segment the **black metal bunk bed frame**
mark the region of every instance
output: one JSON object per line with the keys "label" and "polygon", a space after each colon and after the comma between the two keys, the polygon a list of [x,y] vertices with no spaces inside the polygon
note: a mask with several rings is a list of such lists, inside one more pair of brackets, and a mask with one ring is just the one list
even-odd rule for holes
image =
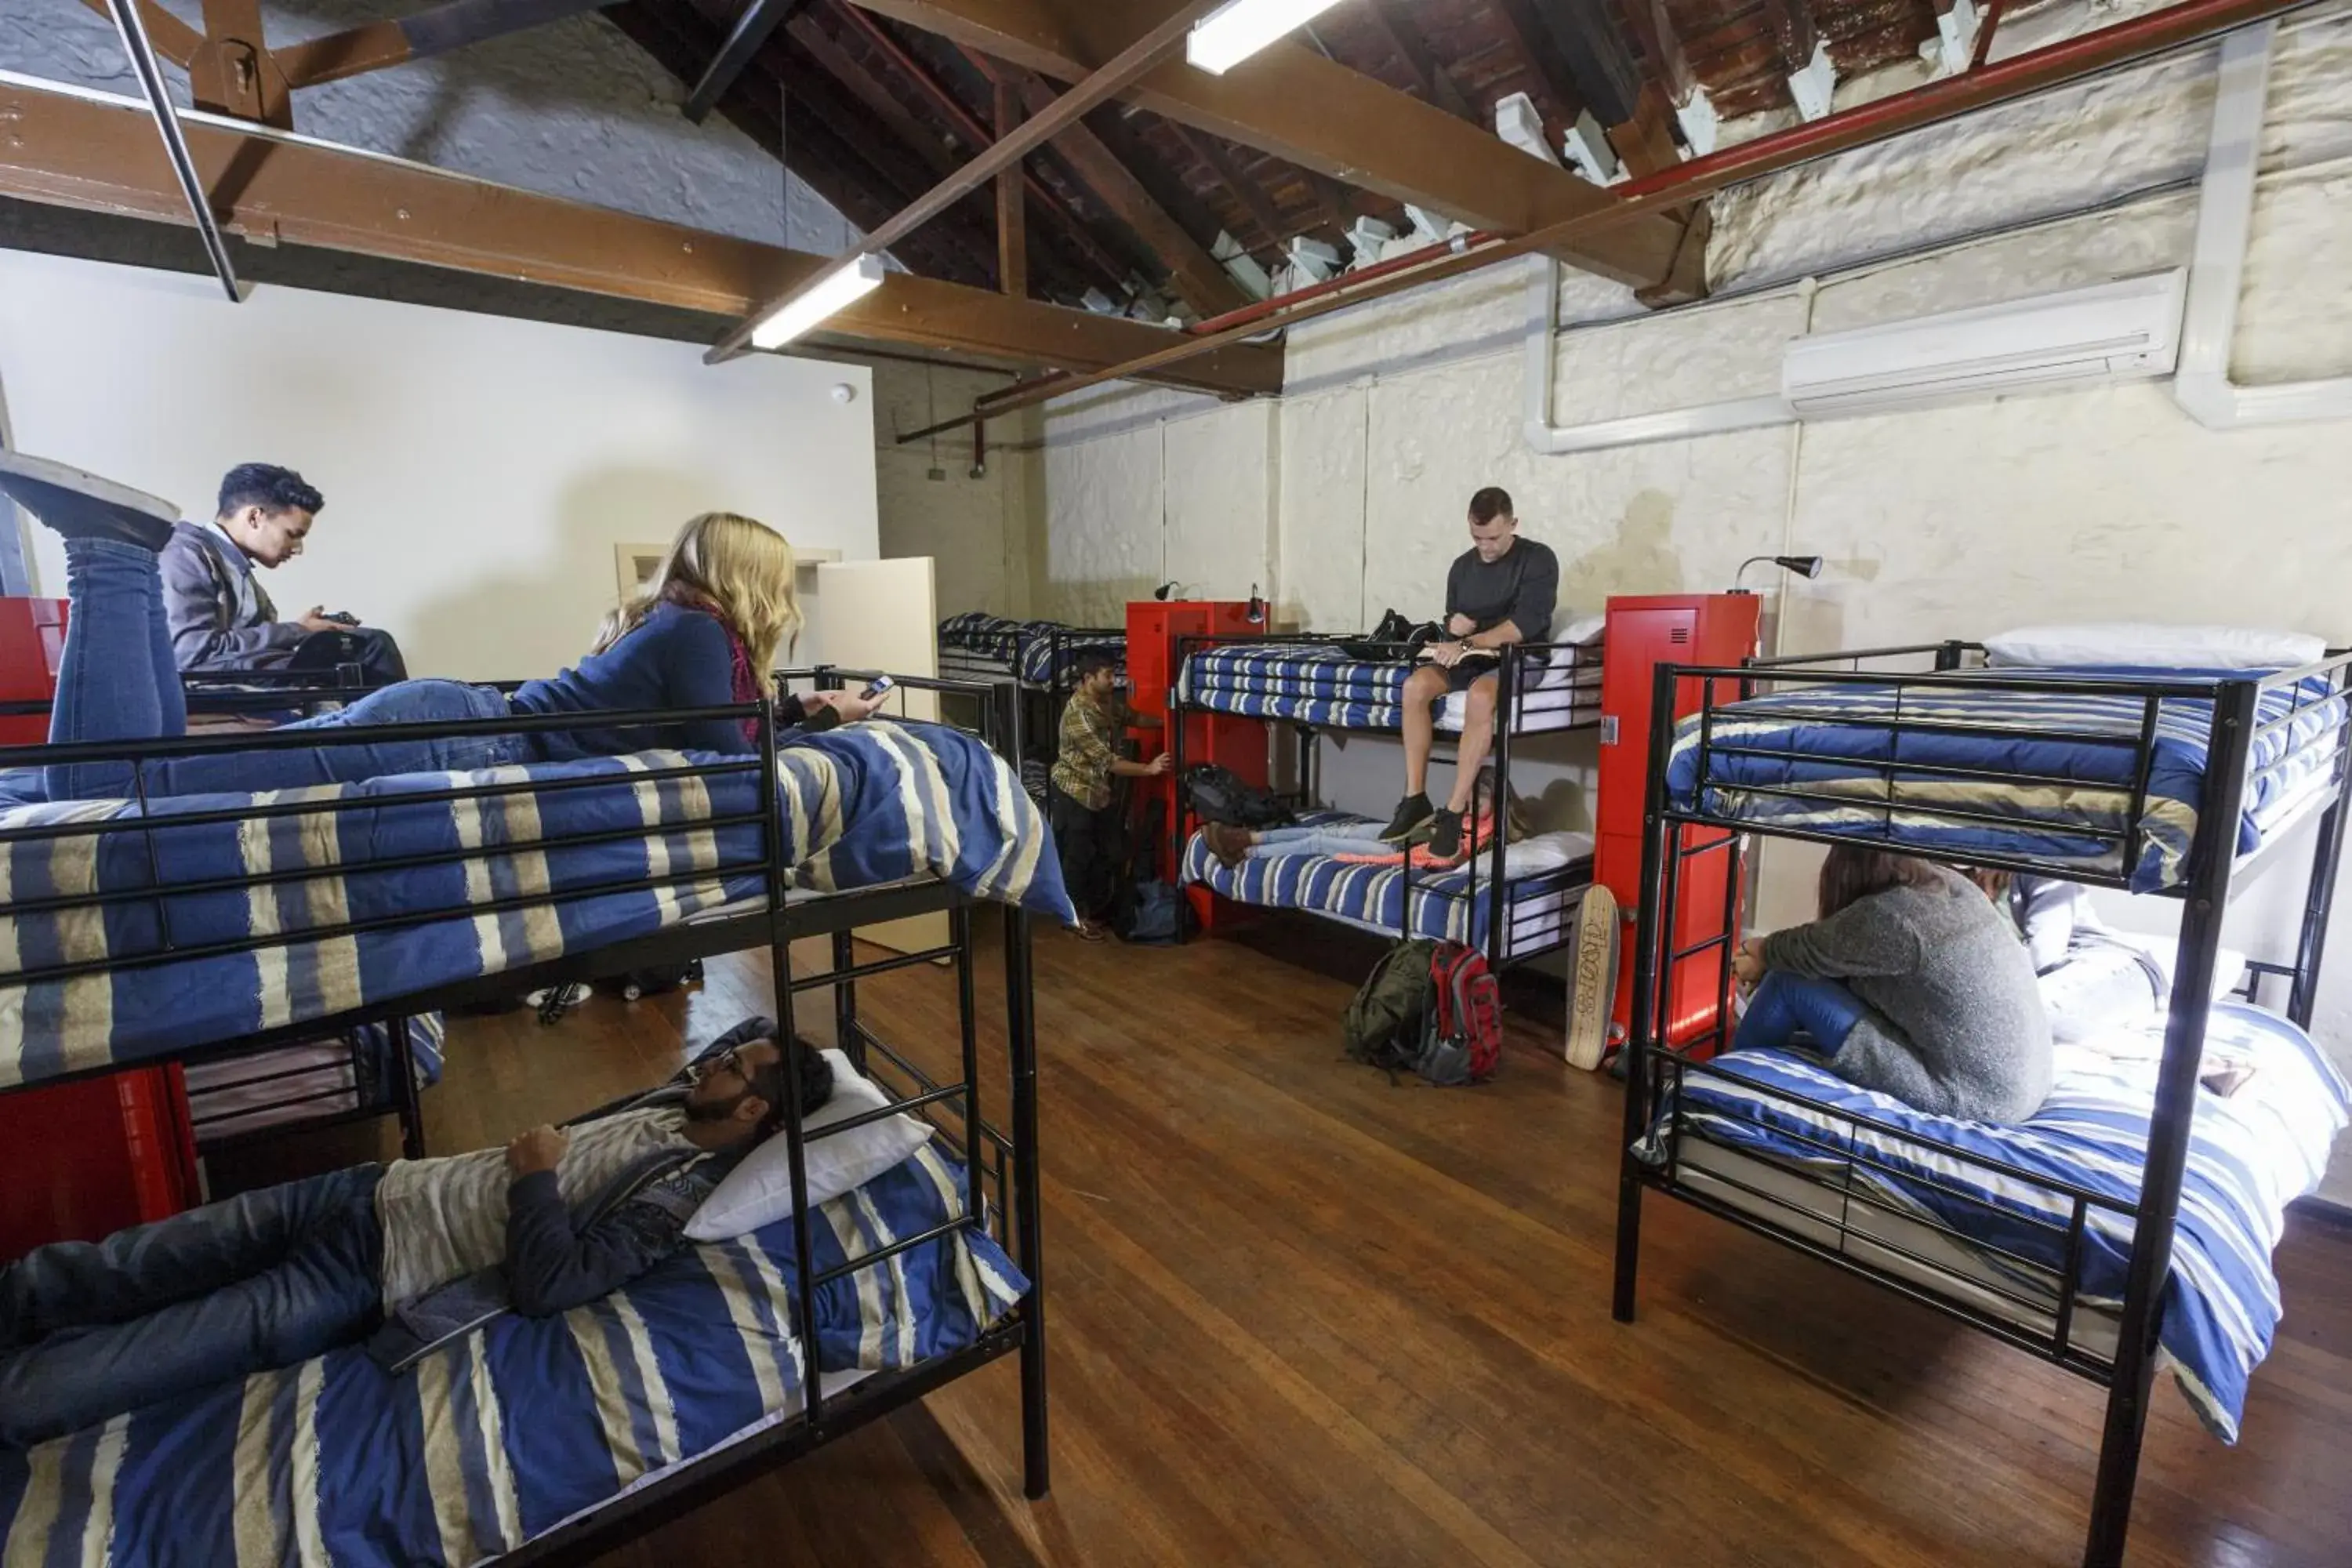
{"label": "black metal bunk bed frame", "polygon": [[[1541,666],[1546,657],[1568,646],[1545,642],[1507,644],[1496,662],[1497,691],[1489,758],[1496,826],[1490,847],[1464,859],[1469,878],[1459,889],[1416,886],[1410,853],[1404,858],[1398,936],[1407,940],[1417,934],[1413,915],[1417,895],[1425,912],[1430,900],[1474,910],[1483,894],[1487,902],[1486,941],[1478,946],[1496,968],[1538,958],[1565,946],[1572,940],[1573,923],[1564,907],[1558,933],[1543,945],[1520,949],[1511,942],[1509,890],[1517,885],[1523,898],[1569,893],[1592,882],[1591,859],[1512,880],[1506,876],[1512,738],[1600,728],[1599,717],[1556,722],[1510,722],[1530,659]],[[1176,786],[1170,844],[1170,880],[1179,881],[1192,826],[1184,787],[1184,713],[1247,718],[1201,705],[1186,698],[1186,672],[1192,655],[1210,648],[1259,642],[1266,646],[1381,647],[1401,661],[1410,660],[1417,646],[1404,641],[1375,644],[1349,635],[1297,633],[1251,639],[1214,634],[1175,638],[1165,711],[1180,717],[1170,726],[1169,747]],[[1324,732],[1402,736],[1402,726],[1338,725],[1268,717],[1270,754],[1273,725],[1286,724],[1293,729],[1297,788],[1280,794],[1307,810],[1319,797],[1319,736]],[[1179,940],[1191,935],[1189,905],[1180,903]],[[1434,746],[1458,745],[1458,737],[1438,729]],[[1330,918],[1324,910],[1305,910],[1299,912]],[[1487,862],[1482,884],[1480,860]],[[1574,714],[1572,700],[1562,716]],[[1475,930],[1475,918],[1464,929]]]}
{"label": "black metal bunk bed frame", "polygon": [[[286,731],[0,748],[0,768],[130,763],[137,817],[0,828],[0,857],[25,840],[137,833],[146,848],[148,888],[0,901],[0,921],[30,912],[149,902],[161,942],[149,953],[25,967],[0,975],[0,986],[22,986],[421,925],[446,919],[551,908],[576,900],[758,875],[762,907],[362,1005],[329,1016],[134,1061],[100,1064],[0,1089],[2,1094],[167,1061],[205,1061],[383,1023],[404,1048],[406,1021],[419,1012],[463,1007],[531,989],[766,947],[780,1031],[795,1036],[798,995],[831,989],[838,1047],[865,1072],[879,1061],[913,1088],[886,1106],[807,1132],[794,1075],[783,1129],[794,1215],[809,1214],[806,1144],[900,1113],[922,1115],[967,1167],[963,1215],[818,1272],[808,1225],[795,1224],[793,1309],[809,1351],[801,1411],[762,1432],[691,1460],[502,1556],[502,1563],[579,1565],[1009,1353],[1020,1355],[1024,1494],[1041,1500],[1050,1488],[1034,999],[1030,916],[1017,906],[1002,909],[1011,1131],[983,1119],[980,1093],[973,899],[943,881],[904,882],[837,893],[789,898],[773,700],[699,710],[533,716],[351,728],[331,732]],[[315,879],[314,868],[161,886],[154,837],[159,828],[336,815],[347,802],[304,800],[152,817],[142,761],[368,742],[667,725],[715,719],[755,724],[756,755],[635,772],[632,785],[758,773],[760,808],[685,824],[697,832],[757,826],[757,851],[708,865],[480,902],[212,942],[174,942],[167,901],[180,896]],[[967,1348],[875,1375],[829,1398],[814,1354],[816,1289],[959,1232],[994,1235],[1031,1281],[1022,1302]],[[856,983],[895,970],[944,962],[956,966],[961,1079],[942,1083],[887,1043],[857,1014]],[[348,869],[420,868],[610,842],[647,833],[643,827],[551,833],[530,841],[436,851]],[[938,911],[950,917],[946,945],[857,963],[856,929]],[[614,784],[611,774],[586,779],[467,784],[403,795],[402,804],[450,803]],[[1019,696],[1014,689],[906,676],[900,687],[981,697],[988,732],[1019,735]],[[815,935],[830,938],[828,970],[796,976],[790,943]],[[777,672],[824,683],[862,673],[823,668]],[[993,1179],[996,1203],[984,1203],[983,1176]],[[417,1092],[412,1066],[404,1096]]]}
{"label": "black metal bunk bed frame", "polygon": [[[2143,832],[2162,703],[2186,700],[2211,704],[2207,767],[2182,882],[2161,891],[2183,903],[2165,1037],[2137,1205],[1943,1143],[1872,1118],[1808,1100],[1806,1110],[1843,1127],[1837,1142],[1775,1125],[1776,1133],[1808,1147],[1826,1173],[1745,1151],[1833,1201],[1818,1209],[1711,1170],[1708,1180],[1802,1220],[1812,1236],[1687,1184],[1681,1170],[1683,1140],[1721,1143],[1684,1115],[1685,1077],[1720,1072],[1693,1052],[1727,1050],[1734,1028],[1728,1001],[1748,834],[1833,844],[1878,841],[1859,834],[1785,826],[1706,810],[1711,754],[1794,759],[1797,754],[1717,742],[1713,727],[1721,703],[1767,684],[1894,689],[1894,716],[1811,715],[1895,739],[1882,767],[1892,804],[1896,774],[2053,783],[2011,770],[1962,768],[1895,760],[1903,734],[1935,732],[2126,743],[2116,733],[2007,729],[1902,715],[1903,690],[1987,689],[1989,678],[1962,669],[1981,645],[1954,642],[1750,661],[1738,668],[1661,665],[1655,671],[1621,1173],[1612,1315],[1633,1321],[1643,1190],[1670,1195],[1967,1324],[2109,1390],[2084,1557],[2087,1568],[2119,1568],[2158,1360],[2159,1329],[2222,931],[2233,875],[2288,834],[2284,823],[2243,857],[2236,851],[2248,767],[2259,736],[2284,730],[2316,704],[2352,700],[2352,652],[2336,651],[2314,665],[2257,678],[2131,680],[2000,675],[2003,687],[2051,695],[2137,699],[2144,704],[2124,819],[2117,829],[2066,825],[2068,834],[2114,844],[2116,868],[2105,872],[2001,853],[1951,854],[1891,842],[1915,857],[2129,890],[2147,847]],[[1864,1131],[2054,1196],[2069,1219],[2038,1224],[2063,1258],[2058,1268],[1975,1238],[1943,1220],[1875,1198],[1856,1184],[1857,1171],[1885,1173],[1961,1203],[1984,1205],[1979,1194],[1892,1166],[1860,1144]],[[2266,977],[2289,981],[2288,1018],[2308,1027],[2347,823],[2345,795],[2352,782],[2352,721],[2336,739],[2327,786],[2300,809],[2322,813],[2293,965],[2252,962],[2242,992],[2251,1001]],[[2134,1226],[2115,1357],[2105,1361],[2082,1348],[2075,1332],[2084,1240],[2094,1209]],[[1728,857],[1725,935],[1668,952],[1665,941],[1686,864],[1716,853]],[[2049,1288],[2042,1298],[1994,1287],[1859,1226],[1875,1214],[1896,1215]],[[1678,963],[1717,964],[1714,1024],[1678,1039],[1665,1004]],[[1683,682],[1698,682],[1696,784],[1688,805],[1675,805],[1666,779]],[[1904,801],[1904,815],[2047,832],[2050,823]],[[1874,803],[1785,785],[1739,784],[1746,792],[1847,807]],[[1919,1270],[2021,1310],[2022,1321],[1917,1280]],[[1866,660],[1932,657],[1932,673],[1901,675],[1861,668]],[[2265,692],[2292,690],[2285,713],[2260,719]],[[1859,1257],[1849,1242],[1906,1264],[1907,1274]]]}

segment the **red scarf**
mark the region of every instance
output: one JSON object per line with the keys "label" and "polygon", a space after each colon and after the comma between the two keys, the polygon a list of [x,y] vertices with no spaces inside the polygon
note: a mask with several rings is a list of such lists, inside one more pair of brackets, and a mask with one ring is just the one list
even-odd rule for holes
{"label": "red scarf", "polygon": [[[737,704],[757,703],[764,696],[764,685],[753,669],[746,644],[715,602],[696,591],[673,584],[665,594],[666,600],[681,607],[708,615],[717,621],[727,635],[730,651],[730,700]],[[746,742],[756,749],[760,742],[761,729],[757,719],[745,719],[740,724]]]}

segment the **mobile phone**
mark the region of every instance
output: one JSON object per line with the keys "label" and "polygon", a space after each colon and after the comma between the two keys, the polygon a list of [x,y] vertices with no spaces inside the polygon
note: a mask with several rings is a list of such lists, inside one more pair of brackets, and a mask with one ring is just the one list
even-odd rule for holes
{"label": "mobile phone", "polygon": [[861,693],[861,700],[867,702],[877,701],[895,688],[895,681],[889,675],[878,675]]}

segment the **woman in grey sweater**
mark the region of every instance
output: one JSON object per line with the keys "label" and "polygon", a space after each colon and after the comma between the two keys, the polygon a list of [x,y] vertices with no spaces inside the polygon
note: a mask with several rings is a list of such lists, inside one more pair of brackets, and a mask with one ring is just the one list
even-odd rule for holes
{"label": "woman in grey sweater", "polygon": [[1735,964],[1739,979],[1756,989],[1735,1038],[1735,1049],[1785,1046],[1803,1033],[1842,1077],[1931,1114],[1993,1122],[2021,1121],[2041,1106],[2052,1079],[2052,1038],[2032,963],[2014,926],[1979,889],[1954,870],[1861,845],[1832,847],[1821,872],[1819,921],[1744,943]]}

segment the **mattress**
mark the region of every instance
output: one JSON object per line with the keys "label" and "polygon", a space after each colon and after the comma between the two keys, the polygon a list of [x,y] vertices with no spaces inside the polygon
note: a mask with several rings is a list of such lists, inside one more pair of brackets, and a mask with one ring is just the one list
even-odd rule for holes
{"label": "mattress", "polygon": [[[401,1071],[388,1025],[369,1025],[342,1037],[190,1065],[184,1069],[185,1091],[194,1138],[201,1144],[255,1131],[362,1110],[388,1110],[398,1105],[397,1076]],[[445,1041],[442,1017],[436,1012],[407,1021],[408,1046],[420,1088],[438,1082],[444,1064]]]}
{"label": "mattress", "polygon": [[[1411,897],[1411,934],[1474,945],[1496,960],[1536,953],[1564,942],[1591,878],[1592,837],[1568,831],[1537,835],[1506,848],[1505,932],[1499,944],[1489,944],[1492,884],[1487,856],[1476,858],[1476,898],[1464,897],[1474,882],[1469,866],[1441,871],[1412,868],[1408,895],[1406,869],[1398,864],[1360,864],[1322,854],[1303,853],[1253,857],[1230,868],[1209,852],[1202,834],[1195,832],[1186,846],[1182,879],[1240,902],[1318,914],[1391,937],[1403,932],[1406,900]],[[1372,819],[1328,810],[1305,815],[1302,826],[1372,826]],[[1378,853],[1385,847],[1370,841],[1366,852]]]}
{"label": "mattress", "polygon": [[[1715,709],[1704,782],[1699,777],[1701,718],[1679,725],[1666,778],[1675,805],[1748,822],[1872,839],[1947,856],[1995,855],[2023,858],[2079,874],[2121,876],[2126,842],[2141,847],[2128,884],[2137,892],[2179,886],[2206,789],[2211,700],[2171,698],[2160,702],[2144,811],[2130,821],[2146,700],[2131,696],[2067,696],[2033,689],[2030,681],[2067,672],[2002,672],[1983,688],[1826,686],[1779,692]],[[2255,738],[2235,844],[2248,854],[2328,795],[2346,721],[2346,699],[2317,681],[2263,692],[2258,720],[2289,721]],[[1888,729],[1898,711],[1903,720],[1974,726],[1979,733]],[[1768,754],[1727,753],[1721,747],[1747,748]],[[1771,793],[1795,788],[1811,799]]]}
{"label": "mattress", "polygon": [[[809,1342],[829,1398],[854,1374],[901,1370],[971,1345],[1024,1294],[1028,1283],[991,1239],[959,1231],[818,1289],[814,1333],[793,1332],[794,1228],[790,1219],[727,1243],[693,1247],[604,1300],[554,1318],[503,1317],[395,1378],[354,1348],[149,1407],[96,1429],[20,1452],[0,1450],[0,1559],[9,1563],[108,1562],[114,1568],[212,1568],[224,1563],[333,1563],[347,1568],[478,1563],[508,1552],[673,1469],[787,1420],[802,1406]],[[961,1215],[961,1168],[930,1148],[820,1209],[811,1241],[816,1268],[825,1270]]]}
{"label": "mattress", "polygon": [[[1402,722],[1404,687],[1412,668],[1402,662],[1357,659],[1333,645],[1250,641],[1223,645],[1190,656],[1181,668],[1181,693],[1185,701],[1206,710],[1316,724],[1341,730],[1395,730]],[[1601,659],[1598,645],[1555,647],[1539,668],[1522,668],[1521,678],[1533,677],[1513,699],[1511,722],[1513,732],[1560,730],[1598,721],[1601,695]],[[1446,696],[1438,711],[1438,729],[1459,732],[1466,708],[1466,693]]]}
{"label": "mattress", "polygon": [[[317,812],[261,821],[174,824],[174,817],[254,805],[260,796],[179,796],[152,803],[152,846],[163,894],[92,909],[75,905],[0,920],[0,970],[18,975],[84,962],[108,966],[91,973],[0,985],[0,1088],[72,1071],[152,1059],[627,941],[763,892],[757,770],[654,780],[646,773],[725,759],[652,752],[456,774],[415,774],[275,795],[317,805]],[[780,799],[793,883],[824,893],[932,874],[968,892],[1066,920],[1068,905],[1043,817],[1003,761],[974,739],[948,726],[871,721],[791,742],[777,752]],[[124,801],[0,808],[0,832],[61,821],[103,821],[109,830],[74,837],[0,838],[0,899],[150,889],[149,823]],[[265,937],[280,939],[253,952],[205,954],[121,967],[176,952]],[[520,787],[506,795],[435,801],[453,783]],[[488,849],[478,859],[417,867],[415,857]],[[374,921],[383,927],[307,939],[302,933]],[[289,872],[299,879],[236,886],[254,876]],[[173,887],[226,882],[228,888],[173,894]],[[612,890],[650,877],[669,879],[655,888]],[[517,907],[476,913],[498,900]]]}
{"label": "mattress", "polygon": [[[2123,1203],[2137,1202],[2165,1020],[2153,1017],[2120,1026],[2084,1045],[2060,1047],[2053,1088],[2043,1106],[2021,1125],[1996,1126],[1922,1115],[1892,1098],[1853,1087],[1809,1057],[1780,1050],[1736,1051],[1683,1079],[1679,1164],[1738,1179],[1744,1166],[1719,1160],[1701,1138],[1751,1161],[1770,1161],[1785,1173],[1843,1181],[1845,1163],[1801,1137],[1866,1152],[1889,1170],[1853,1165],[1853,1184],[1885,1207],[1855,1206],[1866,1237],[1847,1250],[1886,1267],[1885,1241],[1907,1246],[1937,1221],[1968,1238],[1948,1246],[1972,1255],[1958,1295],[1970,1304],[2048,1332],[2056,1302],[2071,1198],[1966,1159],[1990,1160]],[[2235,1441],[2249,1377],[2269,1350],[2282,1310],[2270,1263],[2289,1203],[2315,1188],[2352,1106],[2352,1089],[2305,1032],[2275,1016],[2233,1002],[2213,1009],[2206,1050],[2253,1063],[2252,1076],[2231,1096],[2199,1095],[2161,1324],[2161,1349],[2200,1420],[2225,1441]],[[2091,1205],[2077,1286],[2087,1350],[2112,1353],[2112,1323],[2124,1296],[2133,1223],[2130,1214]],[[1803,1215],[1773,1216],[1818,1240],[1837,1196],[1817,1188]],[[1864,1115],[1894,1131],[1853,1126],[1839,1111]],[[1743,1194],[1739,1206],[1762,1213],[1763,1200]],[[1649,1158],[1663,1152],[1654,1136],[1641,1147]],[[1724,1183],[1694,1183],[1726,1197]],[[1905,1263],[1906,1278],[1923,1279],[1927,1271]],[[2002,1300],[1995,1289],[2039,1306]]]}
{"label": "mattress", "polygon": [[1083,632],[1052,621],[1014,621],[980,612],[968,612],[942,620],[939,629],[940,647],[960,668],[1001,671],[1031,685],[1046,686],[1068,676],[1076,656],[1090,649],[1107,649],[1118,658],[1124,669],[1125,635],[1108,632]]}

